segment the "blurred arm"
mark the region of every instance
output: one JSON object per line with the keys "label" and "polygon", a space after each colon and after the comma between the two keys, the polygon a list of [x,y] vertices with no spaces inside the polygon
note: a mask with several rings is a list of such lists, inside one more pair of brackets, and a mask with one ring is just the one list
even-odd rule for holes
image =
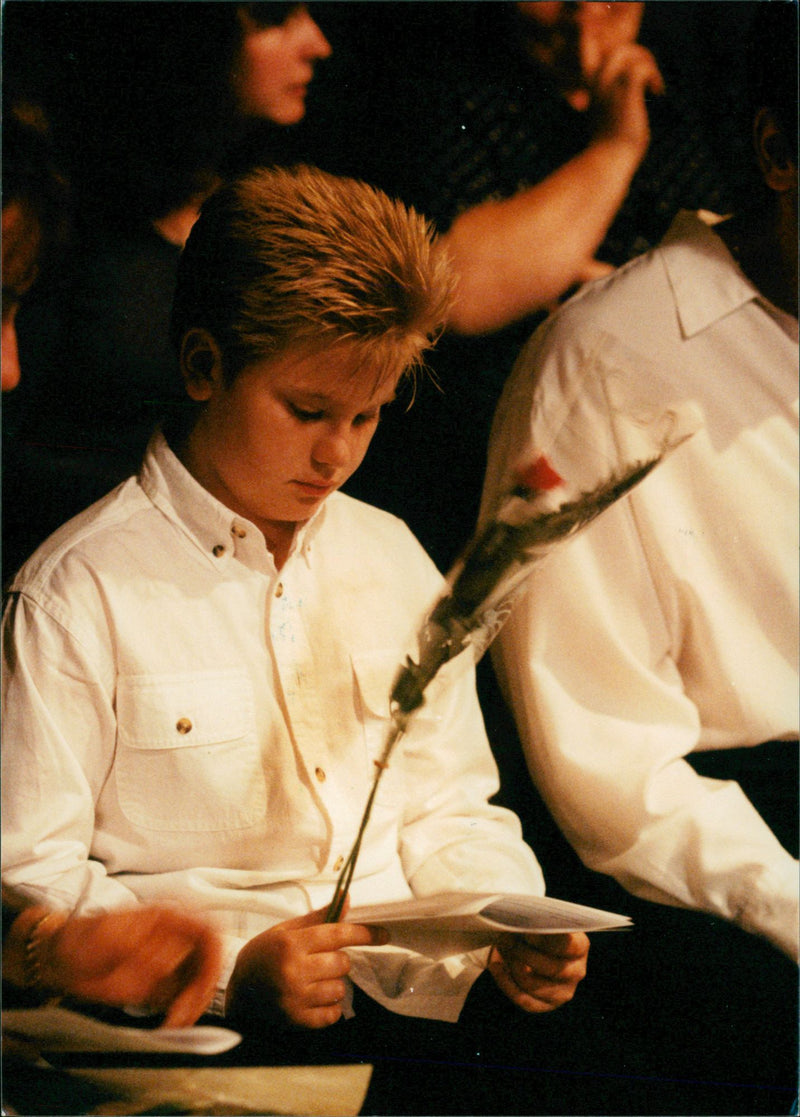
{"label": "blurred arm", "polygon": [[457,294],[450,325],[457,332],[467,334],[489,333],[553,302],[573,285],[599,274],[603,269],[593,258],[626,195],[632,179],[649,145],[649,123],[644,95],[663,91],[663,82],[652,54],[638,44],[627,44],[612,53],[599,72],[594,87],[595,108],[600,118],[595,138],[587,148],[540,183],[508,199],[481,203],[459,216],[441,240],[452,258],[458,279]]}

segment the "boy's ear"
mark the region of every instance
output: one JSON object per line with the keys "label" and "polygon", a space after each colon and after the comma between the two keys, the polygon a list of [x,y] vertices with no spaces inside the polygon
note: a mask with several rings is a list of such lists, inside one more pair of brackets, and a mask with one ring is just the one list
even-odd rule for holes
{"label": "boy's ear", "polygon": [[766,185],[775,192],[782,193],[796,186],[798,169],[787,138],[768,108],[763,108],[757,113],[754,123],[754,142],[760,168]]}
{"label": "boy's ear", "polygon": [[222,381],[223,375],[222,354],[213,336],[206,329],[196,328],[188,331],[182,341],[180,355],[180,367],[187,393],[193,400],[201,402],[209,399],[217,385]]}

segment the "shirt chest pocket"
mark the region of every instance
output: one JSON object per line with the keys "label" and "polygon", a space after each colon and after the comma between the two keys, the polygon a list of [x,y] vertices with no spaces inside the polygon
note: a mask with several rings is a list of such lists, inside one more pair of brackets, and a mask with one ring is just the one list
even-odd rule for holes
{"label": "shirt chest pocket", "polygon": [[[465,653],[442,667],[425,690],[425,700],[409,720],[406,733],[400,738],[390,757],[388,768],[383,773],[375,801],[387,805],[404,806],[413,801],[419,790],[444,777],[444,750],[453,745],[453,726],[458,724],[465,701],[469,703],[474,690],[464,691],[458,680],[473,671],[472,652]],[[365,653],[352,657],[359,701],[359,711],[364,733],[370,783],[375,771],[375,763],[381,759],[392,723],[390,708],[390,695],[400,666],[397,651]]]}
{"label": "shirt chest pocket", "polygon": [[[376,651],[354,655],[352,661],[358,699],[358,711],[364,740],[367,784],[371,785],[377,766],[382,760],[389,735],[394,725],[390,709],[390,695],[400,662],[397,650],[388,652]],[[389,756],[388,767],[383,768],[375,803],[398,807],[403,803],[405,796],[404,746],[405,740],[402,736]],[[417,716],[421,723],[426,718]]]}
{"label": "shirt chest pocket", "polygon": [[117,694],[118,742],[115,773],[120,809],[131,822],[143,828],[167,831],[222,831],[249,827],[265,818],[266,790],[256,730],[251,682],[244,672],[234,669],[222,672],[195,672],[170,675],[120,677]]}

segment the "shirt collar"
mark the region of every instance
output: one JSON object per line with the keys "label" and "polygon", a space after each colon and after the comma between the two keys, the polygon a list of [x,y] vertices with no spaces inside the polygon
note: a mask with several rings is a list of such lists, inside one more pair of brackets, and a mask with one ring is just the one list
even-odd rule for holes
{"label": "shirt collar", "polygon": [[764,301],[755,287],[744,275],[722,239],[712,230],[711,224],[720,221],[711,215],[706,219],[697,213],[681,211],[675,218],[659,248],[671,287],[682,332],[686,338],[697,334],[750,301]]}
{"label": "shirt collar", "polygon": [[[263,535],[252,522],[234,513],[210,493],[191,475],[170,447],[160,429],[152,436],[139,475],[140,484],[152,502],[174,522],[209,561],[219,568],[226,566],[235,556],[241,558],[246,554],[253,555],[252,539],[260,540],[259,552],[268,555]],[[311,540],[317,532],[325,510],[324,504],[296,534],[291,554],[301,554],[309,561]],[[241,545],[244,540],[251,540],[248,547]]]}

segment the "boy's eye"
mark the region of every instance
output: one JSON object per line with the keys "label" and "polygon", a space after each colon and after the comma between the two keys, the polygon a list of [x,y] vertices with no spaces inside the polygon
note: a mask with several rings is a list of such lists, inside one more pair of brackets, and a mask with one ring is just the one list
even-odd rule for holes
{"label": "boy's eye", "polygon": [[355,426],[365,425],[376,421],[380,418],[381,409],[377,408],[368,412],[357,415],[354,421]]}
{"label": "boy's eye", "polygon": [[324,411],[304,409],[294,404],[289,403],[289,408],[293,415],[302,422],[309,422],[318,421],[324,418]]}

